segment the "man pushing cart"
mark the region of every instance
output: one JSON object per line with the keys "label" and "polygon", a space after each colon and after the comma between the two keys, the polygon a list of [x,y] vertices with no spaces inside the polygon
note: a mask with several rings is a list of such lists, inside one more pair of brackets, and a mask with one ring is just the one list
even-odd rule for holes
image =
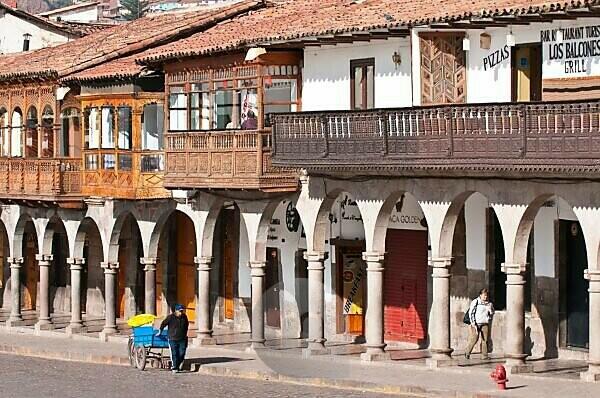
{"label": "man pushing cart", "polygon": [[[164,368],[168,366],[168,359],[162,355],[163,348],[170,348],[171,369],[173,373],[181,372],[188,344],[187,336],[189,325],[184,306],[178,303],[174,307],[174,312],[165,318],[158,329],[153,329],[153,323],[156,317],[150,314],[144,314],[138,315],[130,319],[128,323],[133,329],[133,334],[130,338],[128,346],[130,363],[141,370],[145,369],[147,362],[150,362],[152,367],[160,368]],[[153,351],[153,349],[160,349],[160,352]]]}

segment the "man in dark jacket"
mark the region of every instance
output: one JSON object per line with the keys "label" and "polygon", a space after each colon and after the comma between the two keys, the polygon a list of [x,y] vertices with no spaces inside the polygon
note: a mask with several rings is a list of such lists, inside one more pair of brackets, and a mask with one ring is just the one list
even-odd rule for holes
{"label": "man in dark jacket", "polygon": [[187,337],[189,322],[187,317],[184,312],[185,308],[180,304],[176,304],[174,308],[174,312],[166,317],[161,324],[159,334],[163,331],[165,327],[168,327],[168,339],[171,353],[172,365],[172,373],[178,373],[181,369],[185,356],[188,342]]}

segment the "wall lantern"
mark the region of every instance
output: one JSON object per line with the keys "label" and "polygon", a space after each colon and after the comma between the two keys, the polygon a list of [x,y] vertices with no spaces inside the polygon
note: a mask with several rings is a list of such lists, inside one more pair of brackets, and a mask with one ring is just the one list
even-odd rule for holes
{"label": "wall lantern", "polygon": [[563,30],[559,27],[557,31],[556,32],[556,43],[563,43],[564,39],[564,35]]}
{"label": "wall lantern", "polygon": [[399,54],[396,50],[392,56],[392,60],[394,64],[396,69],[397,69],[399,65],[400,65],[402,61],[400,53]]}
{"label": "wall lantern", "polygon": [[470,43],[470,38],[467,36],[463,38],[462,45],[463,51],[470,51],[471,48]]}
{"label": "wall lantern", "polygon": [[486,50],[491,48],[491,35],[485,32],[482,32],[480,36],[480,48],[482,49],[486,49]]}
{"label": "wall lantern", "polygon": [[245,61],[252,61],[262,55],[266,54],[266,49],[261,47],[253,47],[248,50],[245,59]]}
{"label": "wall lantern", "polygon": [[510,47],[514,47],[516,44],[516,39],[513,33],[512,32],[512,27],[509,31],[509,32],[506,37],[506,44]]}
{"label": "wall lantern", "polygon": [[29,51],[30,47],[30,42],[32,35],[28,33],[24,33],[26,34],[23,34],[23,51]]}

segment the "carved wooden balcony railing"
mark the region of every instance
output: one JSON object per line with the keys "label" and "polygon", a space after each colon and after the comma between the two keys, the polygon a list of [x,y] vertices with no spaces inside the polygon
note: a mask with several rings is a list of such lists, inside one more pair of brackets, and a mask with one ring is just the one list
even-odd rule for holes
{"label": "carved wooden balcony railing", "polygon": [[363,111],[313,112],[272,115],[274,150],[273,165],[285,167],[300,167],[329,174],[346,173],[372,175],[382,174],[423,175],[494,175],[519,177],[540,176],[562,176],[591,178],[590,172],[600,171],[600,101],[574,102],[486,104],[472,104]]}
{"label": "carved wooden balcony railing", "polygon": [[38,200],[64,202],[78,201],[81,193],[81,159],[44,159],[0,158],[0,198],[17,201],[22,200]]}
{"label": "carved wooden balcony railing", "polygon": [[297,174],[294,170],[274,168],[271,163],[271,136],[270,131],[248,131],[230,130],[228,131],[193,132],[171,132],[166,135],[166,170],[164,186],[173,189],[242,189],[259,190],[267,192],[294,191],[298,188]]}

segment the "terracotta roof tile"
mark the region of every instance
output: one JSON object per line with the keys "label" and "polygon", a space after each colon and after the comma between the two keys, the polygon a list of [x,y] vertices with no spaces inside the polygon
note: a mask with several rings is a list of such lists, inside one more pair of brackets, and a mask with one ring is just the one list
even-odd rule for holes
{"label": "terracotta roof tile", "polygon": [[496,16],[560,10],[600,4],[600,0],[574,0],[562,1],[532,0],[379,0],[278,0],[270,3],[268,7],[225,21],[213,28],[170,44],[158,47],[151,51],[147,57],[137,60],[144,63],[158,62],[174,58],[202,55],[214,52],[226,51],[262,42],[277,41],[285,41],[315,36],[384,28],[407,27],[443,21],[449,21],[478,16]]}
{"label": "terracotta roof tile", "polygon": [[25,53],[0,57],[0,81],[8,81],[21,79],[62,77],[115,59],[129,56],[155,46],[169,42],[193,33],[239,14],[263,5],[262,0],[247,0],[228,6],[190,12],[165,13],[152,15],[106,29],[68,43]]}

